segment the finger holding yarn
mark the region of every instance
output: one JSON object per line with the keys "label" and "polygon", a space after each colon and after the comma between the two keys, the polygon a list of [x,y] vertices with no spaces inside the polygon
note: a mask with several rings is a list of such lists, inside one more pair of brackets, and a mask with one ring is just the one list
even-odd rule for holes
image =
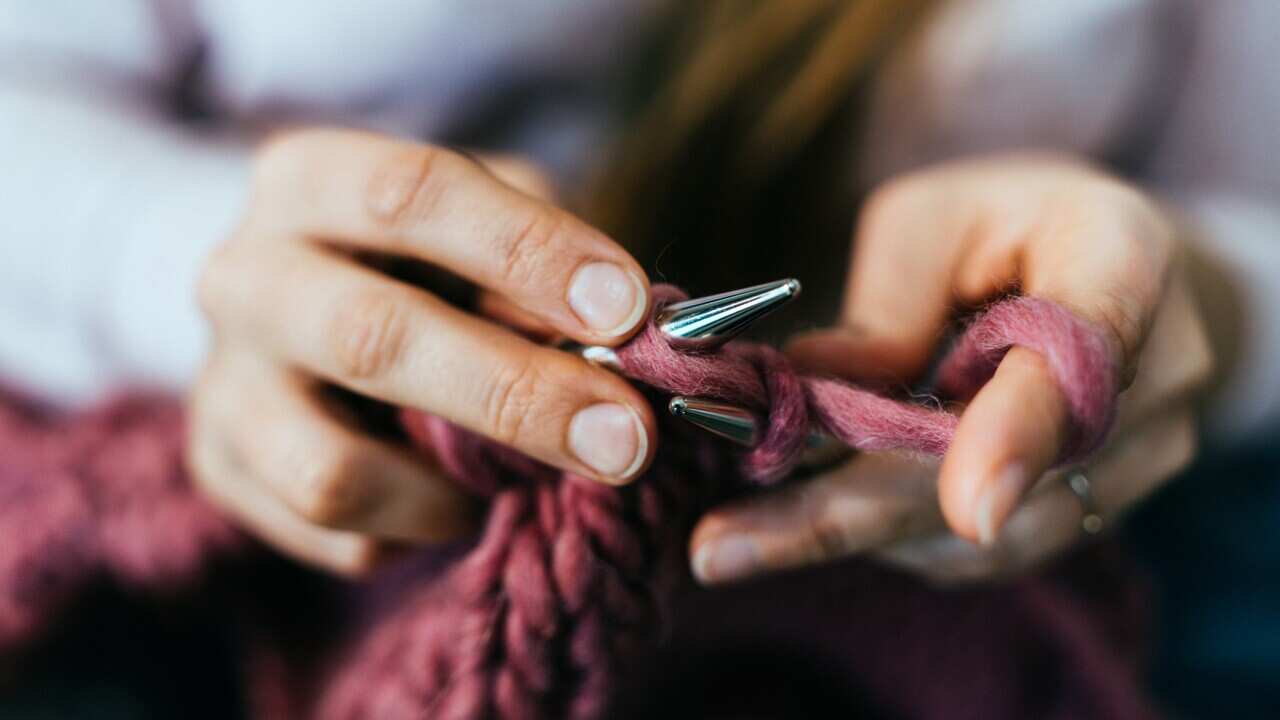
{"label": "finger holding yarn", "polygon": [[974,320],[939,367],[937,381],[938,390],[956,399],[969,399],[991,378],[1004,355],[1015,345],[1035,351],[1043,358],[1065,399],[1071,414],[1072,433],[1059,458],[1059,463],[1071,462],[1089,454],[1102,444],[1114,420],[1118,393],[1117,368],[1102,332],[1057,303],[1042,298],[1019,296],[995,304]]}
{"label": "finger holding yarn", "polygon": [[[812,424],[858,450],[875,451],[898,450],[937,456],[946,452],[957,425],[957,417],[944,409],[888,398],[839,380],[799,375],[779,354],[761,346],[735,341],[714,354],[686,354],[670,346],[653,323],[616,352],[622,371],[631,378],[668,392],[719,400],[757,412],[766,418],[764,437],[743,461],[743,473],[757,482],[773,482],[796,465]],[[1032,349],[1043,356],[1071,407],[1074,439],[1063,452],[1062,463],[1089,453],[1102,442],[1114,418],[1116,393],[1114,365],[1101,332],[1057,304],[1039,298],[1017,297],[998,302],[972,321],[940,365],[937,388],[942,397],[966,401],[990,378],[1003,355],[1014,344]],[[683,299],[685,294],[669,286],[655,286],[653,292],[658,306]]]}

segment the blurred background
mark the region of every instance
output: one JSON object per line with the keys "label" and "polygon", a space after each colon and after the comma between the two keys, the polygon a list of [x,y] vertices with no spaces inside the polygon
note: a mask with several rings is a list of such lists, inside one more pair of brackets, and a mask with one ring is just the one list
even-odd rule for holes
{"label": "blurred background", "polygon": [[[0,0],[0,384],[6,391],[0,478],[29,477],[62,431],[28,429],[33,410],[74,418],[127,391],[181,398],[199,372],[209,346],[194,291],[205,257],[242,222],[255,146],[274,131],[312,125],[352,127],[474,151],[529,158],[555,187],[557,200],[620,239],[655,280],[708,289],[748,286],[784,274],[803,277],[807,293],[788,316],[762,328],[759,336],[772,341],[832,321],[845,275],[848,238],[865,194],[886,181],[934,163],[1002,150],[1045,149],[1085,157],[1158,197],[1197,231],[1196,252],[1215,268],[1216,288],[1206,311],[1220,366],[1201,408],[1201,454],[1192,466],[1127,515],[1106,546],[1135,562],[1127,579],[1148,588],[1137,682],[1160,713],[1172,718],[1268,718],[1280,713],[1280,247],[1280,2],[1273,0],[913,0],[909,2],[581,0],[328,2],[228,0]],[[230,632],[215,600],[143,602],[111,583],[102,583],[31,641],[0,643],[0,718],[234,718],[243,715],[242,637]],[[861,709],[828,666],[801,651],[791,662],[816,666],[788,681],[796,695]],[[273,557],[251,576],[270,585],[331,590],[330,581]],[[0,569],[20,576],[25,562],[19,522],[0,523]],[[769,675],[767,654],[743,671],[748,679]],[[3,606],[0,632],[27,619]],[[0,492],[15,516],[28,495]],[[675,695],[694,691],[653,681]]]}

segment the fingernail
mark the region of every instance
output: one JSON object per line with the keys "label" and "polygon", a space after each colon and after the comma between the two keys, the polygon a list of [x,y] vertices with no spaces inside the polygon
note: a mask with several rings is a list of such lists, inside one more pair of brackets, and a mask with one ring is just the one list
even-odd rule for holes
{"label": "fingernail", "polygon": [[619,335],[632,329],[640,320],[647,306],[647,301],[643,283],[633,274],[612,263],[594,262],[583,266],[575,274],[570,284],[568,302],[573,311],[588,329],[607,335]]}
{"label": "fingernail", "polygon": [[620,482],[630,478],[641,466],[647,454],[648,439],[642,422],[634,411],[623,405],[611,403],[601,403],[586,408],[578,412],[571,421],[569,429],[569,446],[579,460],[606,478]]}
{"label": "fingernail", "polygon": [[724,538],[705,542],[695,553],[692,565],[695,576],[701,583],[715,583],[744,578],[756,574],[760,567],[759,553],[755,542],[745,537],[737,536],[731,536]]}
{"label": "fingernail", "polygon": [[1007,466],[996,477],[994,481],[979,497],[975,507],[975,521],[980,544],[988,548],[994,544],[1000,530],[1008,516],[1014,509],[1027,485],[1025,471],[1021,464],[1014,463]]}

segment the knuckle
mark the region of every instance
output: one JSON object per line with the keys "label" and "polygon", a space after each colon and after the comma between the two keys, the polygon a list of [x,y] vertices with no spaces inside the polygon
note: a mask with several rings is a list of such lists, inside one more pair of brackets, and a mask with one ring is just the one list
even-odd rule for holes
{"label": "knuckle", "polygon": [[1170,448],[1170,459],[1167,472],[1168,477],[1176,475],[1187,469],[1195,459],[1199,451],[1199,440],[1194,417],[1189,413],[1185,413],[1174,422],[1172,442],[1168,444]]}
{"label": "knuckle", "polygon": [[859,494],[855,488],[851,493],[847,485],[818,482],[810,485],[801,491],[802,514],[807,525],[806,532],[817,555],[827,559],[835,559],[909,537],[916,523],[920,522],[915,506],[888,502],[881,496]]}
{"label": "knuckle", "polygon": [[219,483],[229,471],[232,462],[227,456],[226,442],[220,436],[207,418],[194,417],[192,421],[192,440],[186,444],[183,453],[183,460],[190,476],[193,488],[201,495],[221,509],[230,509],[234,499],[226,497],[224,493],[219,491]]}
{"label": "knuckle", "polygon": [[1142,304],[1125,291],[1117,289],[1108,293],[1105,301],[1098,306],[1095,317],[1113,350],[1123,363],[1122,383],[1125,388],[1131,383],[1136,373],[1138,351],[1146,335],[1151,320],[1141,310]]}
{"label": "knuckle", "polygon": [[260,144],[253,155],[250,174],[252,187],[255,193],[271,193],[273,189],[288,186],[298,176],[301,162],[307,157],[318,142],[322,142],[327,131],[311,129],[275,132]]}
{"label": "knuckle", "polygon": [[216,246],[210,253],[201,269],[197,280],[196,297],[199,308],[206,318],[213,322],[221,319],[234,295],[234,291],[230,286],[238,271],[239,261],[239,240],[233,237]]}
{"label": "knuckle", "polygon": [[1218,365],[1218,357],[1201,328],[1201,333],[1194,345],[1192,353],[1194,360],[1192,368],[1188,373],[1183,392],[1188,394],[1202,389],[1210,385],[1216,373]]}
{"label": "knuckle", "polygon": [[1189,327],[1187,337],[1183,344],[1186,349],[1186,370],[1181,389],[1181,393],[1188,394],[1207,386],[1213,378],[1218,361],[1203,321],[1198,314],[1189,318]]}
{"label": "knuckle", "polygon": [[829,506],[824,505],[807,513],[807,532],[815,559],[831,560],[843,557],[855,551],[858,544],[860,517],[866,510],[851,511],[847,508],[841,511],[833,512]]}
{"label": "knuckle", "polygon": [[202,441],[212,436],[216,419],[214,406],[219,394],[218,390],[221,360],[219,350],[215,348],[195,379],[187,401],[188,413],[191,424],[189,437],[195,441]]}
{"label": "knuckle", "polygon": [[1149,265],[1163,269],[1168,266],[1176,245],[1176,233],[1169,220],[1152,198],[1139,187],[1123,179],[1104,174],[1096,185],[1100,195],[1097,200],[1100,206],[1108,206],[1116,208],[1119,218],[1132,230],[1126,234],[1134,249],[1140,251],[1144,259]]}
{"label": "knuckle", "polygon": [[369,499],[367,478],[363,472],[360,455],[349,448],[344,448],[314,455],[297,466],[299,488],[296,510],[307,520],[320,526],[337,527],[345,525],[364,511]]}
{"label": "knuckle", "polygon": [[362,292],[350,302],[341,304],[332,321],[329,336],[333,358],[341,376],[352,379],[366,379],[380,376],[399,361],[406,342],[409,320],[409,310],[405,303],[392,292],[382,289]]}
{"label": "knuckle", "polygon": [[451,158],[450,152],[437,147],[424,145],[395,153],[375,169],[369,178],[365,190],[365,206],[370,217],[378,224],[393,229],[407,229],[434,213],[448,185],[446,169]]}
{"label": "knuckle", "polygon": [[483,164],[504,183],[528,195],[541,199],[552,199],[555,194],[555,187],[550,175],[539,165],[523,157],[505,156],[487,156],[481,159]]}
{"label": "knuckle", "polygon": [[863,234],[868,241],[883,234],[877,231],[886,228],[910,212],[916,200],[916,178],[912,175],[905,175],[890,179],[880,184],[867,196],[860,214],[860,223]]}
{"label": "knuckle", "polygon": [[1148,337],[1141,350],[1135,382],[1149,387],[1151,395],[1166,400],[1185,400],[1191,398],[1212,381],[1216,360],[1202,319],[1190,299],[1181,288],[1174,288],[1157,313]]}
{"label": "knuckle", "polygon": [[215,363],[211,362],[200,373],[188,398],[188,442],[184,444],[184,460],[196,485],[200,486],[213,475],[214,467],[227,465],[228,444],[220,428],[220,416],[215,407],[219,397],[216,379]]}
{"label": "knuckle", "polygon": [[536,362],[526,361],[504,367],[491,382],[482,404],[493,437],[500,442],[512,446],[517,446],[526,441],[537,424],[534,420],[537,407],[543,403],[542,397],[545,393],[543,373]]}
{"label": "knuckle", "polygon": [[184,449],[184,461],[192,479],[193,484],[197,490],[205,491],[213,474],[214,463],[212,459],[213,448],[210,443],[201,436],[205,434],[201,431],[200,423],[194,423],[193,433],[196,437],[191,442],[187,443]]}
{"label": "knuckle", "polygon": [[1192,342],[1183,345],[1183,352],[1181,357],[1168,360],[1170,366],[1166,371],[1169,376],[1158,378],[1164,382],[1158,387],[1166,398],[1184,399],[1193,397],[1196,393],[1206,387],[1212,380],[1215,361],[1211,350],[1202,345]]}
{"label": "knuckle", "polygon": [[500,234],[496,241],[496,247],[500,276],[506,285],[516,287],[536,285],[543,279],[553,260],[557,258],[556,247],[564,228],[565,215],[558,211],[546,209],[536,209],[527,213],[519,213],[509,223],[505,232]]}
{"label": "knuckle", "polygon": [[381,556],[379,545],[372,538],[362,537],[347,557],[334,560],[330,568],[335,574],[349,579],[358,580],[367,579],[379,568]]}

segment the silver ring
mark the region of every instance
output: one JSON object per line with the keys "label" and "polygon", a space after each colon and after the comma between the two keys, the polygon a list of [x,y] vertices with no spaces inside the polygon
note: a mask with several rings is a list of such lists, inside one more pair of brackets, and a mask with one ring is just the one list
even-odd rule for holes
{"label": "silver ring", "polygon": [[1097,535],[1103,531],[1105,524],[1094,497],[1090,481],[1082,468],[1077,468],[1070,471],[1067,476],[1067,486],[1080,503],[1083,514],[1081,521],[1081,526],[1084,532],[1089,535]]}

